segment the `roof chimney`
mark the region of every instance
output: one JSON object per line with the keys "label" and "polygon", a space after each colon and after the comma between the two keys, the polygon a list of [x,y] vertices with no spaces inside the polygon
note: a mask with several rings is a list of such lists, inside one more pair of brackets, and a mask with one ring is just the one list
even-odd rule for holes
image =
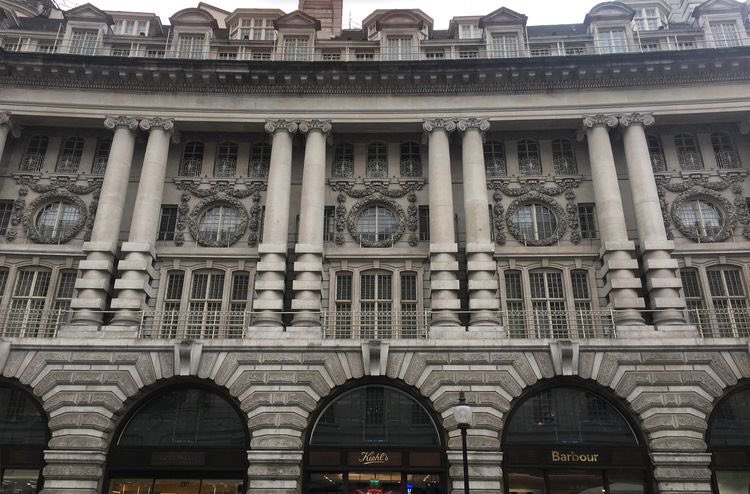
{"label": "roof chimney", "polygon": [[309,15],[317,19],[321,22],[321,34],[328,33],[331,37],[340,36],[342,28],[342,22],[343,0],[299,0],[299,9]]}

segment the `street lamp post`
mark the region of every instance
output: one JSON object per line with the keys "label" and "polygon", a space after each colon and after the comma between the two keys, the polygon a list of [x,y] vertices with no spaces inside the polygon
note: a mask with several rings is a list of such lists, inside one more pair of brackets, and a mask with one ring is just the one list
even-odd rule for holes
{"label": "street lamp post", "polygon": [[464,494],[470,494],[469,485],[468,464],[467,441],[467,429],[471,426],[472,418],[472,409],[466,404],[465,395],[462,390],[459,395],[459,401],[458,405],[454,407],[453,412],[454,418],[461,431],[462,441],[463,465]]}

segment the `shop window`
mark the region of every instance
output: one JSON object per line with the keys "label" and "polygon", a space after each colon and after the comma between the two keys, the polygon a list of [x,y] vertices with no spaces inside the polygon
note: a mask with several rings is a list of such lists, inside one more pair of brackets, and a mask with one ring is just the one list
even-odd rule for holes
{"label": "shop window", "polygon": [[57,161],[56,172],[61,173],[77,173],[79,169],[84,146],[84,139],[80,137],[72,137],[65,140],[62,146],[62,149]]}
{"label": "shop window", "polygon": [[507,175],[506,161],[504,147],[502,143],[497,141],[489,141],[484,144],[484,151],[485,169],[487,177],[501,177]]}
{"label": "shop window", "polygon": [[179,176],[184,177],[196,177],[201,175],[204,155],[204,143],[197,141],[193,141],[186,143],[180,164]]}
{"label": "shop window", "polygon": [[49,137],[37,135],[31,138],[28,143],[20,163],[19,168],[20,171],[24,171],[37,172],[42,170],[47,151],[49,142]]}
{"label": "shop window", "polygon": [[214,176],[219,177],[234,177],[236,173],[238,154],[238,145],[233,142],[221,142],[218,148],[214,171]]}
{"label": "shop window", "polygon": [[674,136],[673,140],[677,151],[678,161],[682,170],[699,170],[703,169],[703,163],[696,139],[693,135],[682,133]]}
{"label": "shop window", "polygon": [[735,169],[741,167],[740,159],[731,137],[728,133],[721,132],[719,133],[712,133],[711,138],[712,146],[717,164],[719,169]]}
{"label": "shop window", "polygon": [[707,436],[707,441],[711,455],[714,490],[717,494],[733,494],[746,492],[750,486],[750,417],[747,412],[750,407],[750,391],[746,386],[729,394],[718,402],[710,418]]}

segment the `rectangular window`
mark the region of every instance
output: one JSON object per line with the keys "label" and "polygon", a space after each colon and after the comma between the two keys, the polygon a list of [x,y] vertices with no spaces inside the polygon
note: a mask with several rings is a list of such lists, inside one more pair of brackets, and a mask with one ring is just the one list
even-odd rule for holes
{"label": "rectangular window", "polygon": [[548,48],[535,48],[530,50],[530,53],[532,57],[550,56],[552,51]]}
{"label": "rectangular window", "polygon": [[70,307],[72,299],[74,295],[74,288],[77,276],[77,271],[64,271],[61,272],[53,308],[55,312],[50,316],[56,318],[56,322],[68,321],[70,313]]}
{"label": "rectangular window", "polygon": [[324,211],[324,242],[331,242],[335,241],[336,229],[335,206],[325,206]]}
{"label": "rectangular window", "polygon": [[569,47],[565,49],[565,55],[569,56],[573,56],[584,55],[585,53],[585,48],[583,47]]}
{"label": "rectangular window", "polygon": [[54,45],[41,44],[37,46],[37,51],[40,53],[46,53],[50,54],[52,53],[56,53],[57,49]]}
{"label": "rectangular window", "polygon": [[513,33],[514,34],[492,34],[491,52],[491,56],[497,58],[510,58],[519,56],[519,46],[517,34]]}
{"label": "rectangular window", "polygon": [[358,61],[370,61],[374,60],[374,53],[355,53],[355,60]]}
{"label": "rectangular window", "polygon": [[6,235],[10,223],[13,210],[14,201],[9,201],[0,201],[0,236]]}
{"label": "rectangular window", "polygon": [[112,48],[111,56],[115,56],[124,57],[129,57],[130,55],[130,48],[128,47],[119,47],[115,48]]}
{"label": "rectangular window", "polygon": [[266,61],[271,60],[271,53],[269,52],[253,52],[251,58],[252,60],[259,61]]}
{"label": "rectangular window", "polygon": [[244,335],[245,313],[247,309],[250,281],[250,274],[247,272],[237,272],[232,275],[230,299],[229,314],[227,322],[228,329],[227,336],[231,338],[240,338]]}
{"label": "rectangular window", "polygon": [[534,324],[538,338],[552,337],[557,338],[568,338],[567,316],[563,288],[562,273],[555,271],[531,272],[529,276],[531,295],[531,303],[534,314]]}
{"label": "rectangular window", "polygon": [[429,51],[425,53],[425,59],[430,60],[440,59],[444,59],[445,57],[445,52],[443,51]]}
{"label": "rectangular window", "polygon": [[335,316],[333,329],[333,333],[334,338],[348,338],[351,336],[352,316],[351,310],[352,310],[353,277],[351,272],[342,272],[336,274],[335,293]]}
{"label": "rectangular window", "polygon": [[685,50],[696,49],[697,46],[695,41],[681,41],[683,42],[678,42],[677,45],[678,50]]}
{"label": "rectangular window", "polygon": [[237,52],[219,52],[218,57],[221,60],[237,60],[238,56]]}
{"label": "rectangular window", "polygon": [[322,54],[322,60],[325,61],[340,61],[341,59],[341,53],[339,52],[328,52]]}
{"label": "rectangular window", "polygon": [[161,329],[160,336],[164,338],[174,338],[177,334],[181,304],[181,300],[184,286],[185,278],[184,272],[180,271],[170,271],[167,276],[167,283],[164,298],[163,313],[161,317]]}
{"label": "rectangular window", "polygon": [[657,43],[645,43],[641,44],[641,50],[644,52],[655,52],[660,50],[659,44]]}
{"label": "rectangular window", "polygon": [[84,55],[95,55],[98,39],[98,30],[73,30],[72,35],[70,51],[71,54]]}
{"label": "rectangular window", "polygon": [[489,204],[488,205],[488,210],[490,229],[490,238],[494,243],[495,237],[494,213],[494,210],[493,205]]}
{"label": "rectangular window", "polygon": [[120,35],[131,35],[135,36],[142,35],[147,35],[149,26],[149,21],[140,21],[129,19],[121,19],[116,22],[115,26],[114,33]]}
{"label": "rectangular window", "polygon": [[461,24],[459,31],[459,39],[477,39],[482,37],[483,30],[477,25],[469,24]]}
{"label": "rectangular window", "polygon": [[627,48],[626,33],[624,29],[607,29],[605,30],[600,30],[598,34],[599,48],[601,54],[606,54],[623,53],[627,52]]}
{"label": "rectangular window", "polygon": [[187,35],[179,35],[178,44],[178,54],[179,58],[198,59],[203,58],[205,46],[205,36],[198,34],[191,34]]}
{"label": "rectangular window", "polygon": [[178,213],[178,207],[175,205],[164,205],[161,209],[160,223],[157,238],[160,241],[173,241],[175,237],[175,233]]}
{"label": "rectangular window", "polygon": [[275,31],[273,25],[273,19],[269,18],[252,18],[248,19],[242,19],[241,23],[241,27],[237,28],[237,25],[234,26],[231,35],[233,39],[249,40],[262,41],[275,39]]}
{"label": "rectangular window", "polygon": [[420,318],[418,312],[417,285],[417,273],[402,273],[400,278],[401,284],[401,338],[415,338],[419,336],[417,331]]}
{"label": "rectangular window", "polygon": [[430,241],[430,221],[429,206],[419,206],[418,210],[419,220],[419,241]]}
{"label": "rectangular window", "polygon": [[526,338],[526,318],[524,312],[524,306],[521,273],[517,271],[505,271],[505,292],[507,311],[507,324],[510,337],[522,338]]}
{"label": "rectangular window", "polygon": [[290,36],[284,38],[284,60],[291,61],[307,61],[309,58],[308,48],[309,42],[309,38],[306,36]]}
{"label": "rectangular window", "polygon": [[581,237],[584,239],[594,239],[598,238],[598,232],[595,211],[595,205],[590,203],[582,203],[578,205],[578,211],[579,225],[581,233]]}
{"label": "rectangular window", "polygon": [[731,22],[729,23],[720,23],[711,25],[711,31],[714,41],[714,47],[717,48],[733,47],[740,46],[740,41],[736,23]]}
{"label": "rectangular window", "polygon": [[387,39],[387,56],[388,60],[412,60],[412,49],[413,37],[395,37],[389,36]]}
{"label": "rectangular window", "polygon": [[634,21],[638,31],[650,31],[659,29],[662,25],[658,9],[653,7],[647,7],[645,8],[640,8],[636,9],[636,13]]}
{"label": "rectangular window", "polygon": [[147,50],[146,55],[147,58],[164,58],[165,54],[165,50]]}
{"label": "rectangular window", "polygon": [[459,59],[477,59],[478,57],[478,51],[476,50],[462,50],[460,51],[459,52]]}

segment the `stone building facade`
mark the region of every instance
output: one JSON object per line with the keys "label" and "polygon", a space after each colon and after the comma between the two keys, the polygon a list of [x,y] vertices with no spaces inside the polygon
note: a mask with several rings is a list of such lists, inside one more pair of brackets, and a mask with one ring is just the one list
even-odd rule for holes
{"label": "stone building facade", "polygon": [[729,0],[633,0],[598,4],[577,25],[533,26],[524,15],[504,8],[482,16],[455,17],[442,31],[422,9],[376,10],[356,29],[342,29],[342,1],[301,1],[297,12],[248,8],[229,12],[205,3],[176,12],[166,25],[152,13],[103,11],[90,3],[64,12],[52,2],[0,1],[0,480],[4,492],[59,494],[461,493],[464,488],[461,431],[452,414],[462,391],[474,413],[467,433],[470,492],[736,493],[750,487],[750,309],[750,180],[750,18],[747,4]]}

